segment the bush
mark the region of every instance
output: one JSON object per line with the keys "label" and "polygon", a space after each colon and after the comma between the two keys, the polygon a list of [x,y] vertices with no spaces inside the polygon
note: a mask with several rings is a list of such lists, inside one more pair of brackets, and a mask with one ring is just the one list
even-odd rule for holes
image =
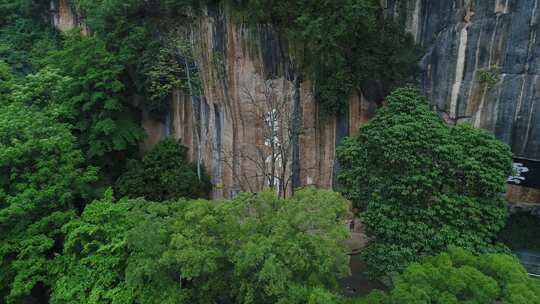
{"label": "bush", "polygon": [[419,263],[412,264],[401,274],[394,278],[394,286],[388,294],[378,291],[374,292],[364,299],[356,303],[374,304],[441,303],[481,303],[490,304],[497,303],[520,304],[540,304],[540,281],[530,278],[517,259],[513,256],[502,254],[485,254],[476,256],[462,249],[453,248],[449,252],[426,258]]}
{"label": "bush", "polygon": [[188,161],[187,148],[172,139],[168,139],[159,143],[150,151],[145,155],[141,161],[137,160],[133,160],[128,163],[128,167],[126,171],[117,181],[115,185],[116,192],[121,196],[125,196],[133,198],[143,197],[151,201],[159,201],[172,200],[184,197],[187,198],[207,198],[211,189],[211,183],[209,178],[201,167],[201,176],[199,178],[196,166]]}
{"label": "bush", "polygon": [[478,70],[478,79],[480,83],[485,84],[486,84],[488,88],[492,88],[493,87],[500,81],[501,77],[502,70],[501,67],[497,66],[491,66],[490,68],[482,69]]}
{"label": "bush", "polygon": [[415,89],[406,88],[397,90],[387,98],[388,106],[381,108],[373,120],[361,128],[358,137],[347,139],[338,150],[338,157],[342,170],[338,177],[344,194],[353,201],[356,206],[364,209],[362,216],[367,232],[373,239],[363,253],[372,270],[379,275],[402,269],[409,263],[424,255],[431,255],[445,250],[451,244],[477,252],[493,250],[494,239],[506,222],[507,209],[503,194],[506,180],[512,171],[512,155],[508,146],[495,139],[491,134],[466,124],[453,127],[448,126],[434,113],[430,111],[426,102]]}

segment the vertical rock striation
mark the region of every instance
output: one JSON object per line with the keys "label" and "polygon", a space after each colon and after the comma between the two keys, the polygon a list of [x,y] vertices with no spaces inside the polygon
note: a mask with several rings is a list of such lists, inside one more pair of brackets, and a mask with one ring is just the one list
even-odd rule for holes
{"label": "vertical rock striation", "polygon": [[[402,22],[415,37],[417,42],[425,48],[426,54],[421,63],[422,72],[421,87],[433,106],[450,121],[457,122],[468,121],[476,126],[490,130],[501,140],[509,144],[516,156],[540,160],[540,113],[538,109],[540,84],[538,77],[540,70],[540,42],[537,38],[540,19],[540,0],[460,0],[446,1],[424,0],[390,0],[385,3],[385,12]],[[493,78],[493,83],[486,83],[483,79],[486,75]]]}
{"label": "vertical rock striation", "polygon": [[[258,177],[257,164],[250,160],[257,156],[256,147],[262,144],[261,130],[265,122],[255,115],[253,105],[246,93],[251,92],[255,100],[263,101],[263,86],[270,80],[284,98],[290,100],[292,110],[299,119],[294,127],[301,131],[292,140],[291,155],[291,185],[298,186],[312,185],[328,188],[332,187],[337,166],[335,159],[335,148],[343,137],[354,132],[373,116],[376,106],[358,94],[351,96],[347,113],[329,121],[319,121],[311,83],[291,64],[287,43],[271,25],[247,26],[234,21],[217,7],[210,7],[193,27],[195,51],[203,88],[202,97],[193,99],[180,92],[175,92],[166,121],[155,121],[145,114],[143,124],[150,135],[144,146],[150,146],[165,135],[180,138],[190,149],[192,159],[201,161],[209,172],[215,186],[214,197],[229,197],[240,191],[259,191],[262,183]],[[420,86],[434,108],[450,123],[468,122],[491,131],[501,140],[509,144],[516,156],[540,160],[540,78],[540,41],[537,37],[540,19],[540,0],[380,0],[386,16],[400,22],[426,51],[421,63]],[[59,0],[52,6],[55,25],[61,30],[66,30],[80,23],[66,0]],[[527,201],[540,201],[540,197],[522,189],[511,191],[515,200],[528,196]]]}
{"label": "vertical rock striation", "polygon": [[342,138],[371,117],[376,106],[361,97],[352,96],[348,115],[327,121],[319,121],[310,81],[302,79],[301,73],[292,67],[286,43],[272,25],[247,26],[233,21],[219,9],[209,8],[207,13],[195,25],[195,39],[197,59],[203,85],[203,97],[195,108],[181,92],[176,93],[171,106],[172,135],[181,139],[190,149],[193,161],[200,155],[215,184],[214,197],[229,197],[240,191],[260,191],[264,183],[260,175],[258,148],[264,145],[262,131],[265,120],[256,115],[252,99],[259,103],[265,103],[264,89],[270,82],[280,97],[287,100],[294,118],[292,127],[300,132],[291,140],[289,169],[290,180],[287,185],[288,192],[294,187],[310,185],[329,188],[333,186],[336,166],[335,148]]}
{"label": "vertical rock striation", "polygon": [[[414,36],[417,42],[425,49],[426,53],[421,62],[421,87],[435,109],[450,123],[469,122],[476,126],[493,132],[497,138],[510,145],[516,157],[536,160],[540,160],[540,113],[538,109],[540,101],[540,84],[538,76],[540,72],[540,41],[537,37],[540,19],[540,0],[457,0],[447,1],[425,0],[389,0],[382,4],[386,15],[394,18],[403,24]],[[517,202],[540,202],[540,195],[533,189],[512,186],[510,190],[509,200]]]}
{"label": "vertical rock striation", "polygon": [[76,27],[81,27],[82,30],[86,32],[86,27],[84,21],[80,19],[79,14],[76,14],[74,9],[71,5],[70,0],[54,0],[50,2],[50,13],[52,17],[52,21],[54,26],[59,30],[64,32],[72,29]]}

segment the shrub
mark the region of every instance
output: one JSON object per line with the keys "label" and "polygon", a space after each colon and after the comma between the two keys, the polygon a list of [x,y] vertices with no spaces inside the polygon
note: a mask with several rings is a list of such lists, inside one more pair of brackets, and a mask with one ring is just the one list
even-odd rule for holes
{"label": "shrub", "polygon": [[168,139],[159,143],[140,160],[133,160],[129,162],[127,170],[117,181],[115,185],[115,189],[120,196],[127,196],[132,198],[143,197],[151,201],[161,201],[178,199],[182,197],[191,198],[207,198],[211,189],[211,184],[209,178],[202,169],[200,179],[196,166],[187,160],[187,148],[172,139]]}
{"label": "shrub", "polygon": [[491,66],[491,67],[484,69],[480,69],[478,72],[478,78],[480,82],[481,83],[485,84],[490,88],[494,86],[500,81],[502,69],[498,66]]}

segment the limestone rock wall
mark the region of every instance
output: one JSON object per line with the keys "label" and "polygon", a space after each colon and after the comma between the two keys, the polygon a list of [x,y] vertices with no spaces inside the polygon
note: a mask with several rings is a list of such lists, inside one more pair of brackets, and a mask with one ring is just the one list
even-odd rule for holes
{"label": "limestone rock wall", "polygon": [[352,96],[347,115],[326,121],[319,120],[311,83],[305,79],[291,66],[286,44],[271,25],[263,25],[253,28],[234,22],[219,10],[211,8],[197,23],[195,38],[197,61],[203,85],[203,98],[193,99],[177,91],[173,99],[169,119],[160,127],[169,131],[161,132],[179,138],[190,148],[192,161],[201,158],[215,185],[214,197],[229,197],[240,191],[261,191],[265,182],[261,179],[260,168],[261,162],[258,158],[259,149],[264,146],[264,119],[257,113],[257,106],[252,103],[264,104],[266,97],[264,91],[269,83],[275,88],[279,98],[287,99],[291,110],[299,118],[299,134],[291,144],[287,175],[291,175],[287,185],[288,192],[294,187],[310,185],[326,188],[332,188],[336,168],[335,149],[340,140],[365,122],[373,115],[376,105],[358,96]]}
{"label": "limestone rock wall", "polygon": [[64,32],[72,29],[75,27],[81,27],[82,30],[86,32],[87,30],[84,21],[80,19],[79,14],[76,14],[69,0],[54,0],[50,2],[50,12],[52,17],[52,21],[55,27],[59,30]]}
{"label": "limestone rock wall", "polygon": [[[389,0],[383,2],[386,11],[405,25],[427,52],[421,63],[422,70],[421,86],[431,103],[449,120],[460,122],[468,121],[479,127],[490,130],[501,140],[509,144],[516,156],[540,160],[540,112],[538,108],[540,101],[540,41],[537,37],[540,20],[540,0],[454,0],[450,1],[424,0]],[[482,77],[487,74],[493,75],[497,81],[491,84],[482,81]]]}
{"label": "limestone rock wall", "polygon": [[[143,146],[148,147],[167,135],[179,138],[190,148],[192,160],[200,159],[212,177],[215,187],[214,197],[228,197],[239,191],[258,191],[262,183],[257,177],[257,165],[249,159],[256,155],[256,147],[261,146],[261,130],[264,123],[253,111],[254,106],[245,92],[251,92],[256,100],[263,101],[262,88],[270,80],[280,90],[283,98],[289,98],[291,105],[301,119],[299,134],[291,146],[292,158],[289,168],[293,174],[289,187],[311,185],[328,188],[332,187],[337,166],[335,160],[335,147],[344,136],[354,132],[373,115],[376,106],[358,94],[352,96],[347,114],[328,121],[319,121],[311,83],[302,77],[291,65],[286,43],[272,26],[247,27],[232,20],[218,9],[210,7],[194,26],[194,38],[199,69],[203,86],[202,98],[191,98],[180,92],[175,92],[167,118],[154,121],[148,113],[143,113],[143,124],[149,135]],[[539,0],[381,0],[381,6],[388,17],[397,19],[426,51],[421,63],[420,86],[435,109],[450,123],[468,122],[491,131],[501,140],[509,144],[516,156],[540,160],[540,115],[538,110],[540,99],[540,39],[536,39],[540,18]],[[67,0],[59,0],[54,20],[58,28],[65,30],[80,23],[71,11]],[[538,191],[510,188],[511,199],[517,201],[540,202]],[[487,76],[491,81],[484,81]]]}
{"label": "limestone rock wall", "polygon": [[[421,62],[421,87],[431,103],[448,121],[456,123],[467,121],[478,127],[487,129],[494,133],[496,137],[510,145],[516,157],[540,160],[540,80],[540,39],[537,39],[540,24],[540,1],[534,0],[384,0],[380,2],[388,15],[400,22],[413,34],[417,42],[424,47],[426,53]],[[521,188],[518,192],[513,186],[509,192],[511,201],[540,202],[540,194],[532,189]],[[487,76],[492,78],[491,83],[481,80]]]}

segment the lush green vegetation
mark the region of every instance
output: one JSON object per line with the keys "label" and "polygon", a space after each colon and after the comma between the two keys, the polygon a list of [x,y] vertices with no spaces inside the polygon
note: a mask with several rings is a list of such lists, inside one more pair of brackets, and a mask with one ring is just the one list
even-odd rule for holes
{"label": "lush green vegetation", "polygon": [[[0,221],[0,303],[299,303],[326,304],[347,302],[338,294],[337,279],[348,274],[347,250],[349,202],[334,192],[303,189],[286,200],[269,193],[241,194],[236,199],[219,201],[188,200],[208,197],[211,186],[206,172],[188,161],[187,149],[174,140],[163,140],[139,160],[137,150],[144,135],[139,125],[142,108],[158,115],[166,110],[174,88],[181,88],[191,96],[202,95],[192,42],[192,23],[206,4],[220,7],[236,18],[251,23],[272,23],[288,41],[296,71],[312,79],[323,118],[344,112],[351,93],[358,89],[377,102],[392,89],[412,80],[418,53],[411,37],[392,21],[383,18],[375,0],[300,1],[252,0],[248,1],[160,0],[73,0],[89,28],[61,34],[52,29],[48,16],[49,0],[0,0]],[[340,179],[344,195],[363,211],[363,220],[373,240],[363,254],[375,274],[389,276],[401,270],[388,294],[374,293],[367,303],[415,303],[423,301],[458,303],[505,301],[509,303],[536,303],[537,287],[511,257],[497,254],[474,255],[457,249],[411,264],[424,256],[437,254],[457,245],[478,254],[499,249],[493,241],[508,217],[501,193],[512,165],[509,149],[485,132],[466,126],[448,127],[432,112],[416,91],[407,88],[395,91],[374,120],[340,148],[339,156],[343,169]],[[515,216],[500,238],[515,249],[528,240],[515,237],[514,226],[530,222],[528,217]],[[480,81],[491,84],[493,76],[480,74]]]}
{"label": "lush green vegetation", "polygon": [[[419,53],[411,36],[404,32],[404,28],[381,16],[377,0],[304,1],[298,0],[280,1],[268,0],[246,1],[217,0],[213,1],[194,0],[174,1],[99,1],[77,0],[76,4],[85,15],[89,26],[106,41],[110,48],[116,50],[125,63],[141,73],[135,76],[135,81],[149,97],[148,103],[159,110],[173,85],[178,85],[178,78],[170,79],[171,74],[185,75],[184,65],[177,66],[178,60],[185,61],[190,52],[179,52],[180,58],[172,59],[168,56],[178,50],[178,45],[171,44],[168,35],[172,24],[188,26],[193,16],[199,14],[203,5],[210,3],[223,7],[241,21],[252,23],[272,23],[287,37],[299,73],[304,73],[315,82],[316,98],[320,105],[321,117],[330,117],[346,110],[348,99],[354,90],[361,90],[372,99],[380,100],[393,89],[413,80]],[[138,56],[143,56],[152,54],[150,63],[137,60]],[[151,32],[158,32],[161,38],[156,41]],[[159,54],[157,64],[154,54]]]}
{"label": "lush green vegetation", "polygon": [[110,1],[96,0],[73,0],[74,4],[85,18],[86,23],[96,37],[103,41],[109,51],[115,55],[118,63],[122,64],[124,68],[123,81],[130,87],[132,95],[137,98],[142,98],[145,108],[159,115],[167,109],[172,92],[176,88],[181,88],[193,96],[201,94],[192,88],[197,86],[197,73],[196,69],[188,75],[187,69],[193,70],[192,45],[184,42],[188,38],[194,15],[199,12],[205,1],[187,0],[175,0],[144,1],[134,0],[128,1],[114,0]]}
{"label": "lush green vegetation", "polygon": [[492,88],[494,86],[500,81],[501,77],[502,70],[501,67],[497,66],[491,66],[491,67],[484,69],[480,69],[478,72],[478,79],[480,83],[487,85],[488,88]]}
{"label": "lush green vegetation", "polygon": [[[136,152],[143,135],[136,106],[133,102],[138,91],[133,89],[135,83],[129,76],[140,50],[134,44],[146,45],[144,38],[136,39],[130,35],[124,40],[107,39],[100,35],[83,36],[77,29],[65,35],[57,34],[48,20],[50,1],[0,1],[0,123],[0,242],[0,303],[46,303],[57,278],[57,266],[64,249],[67,230],[77,221],[86,204],[102,194],[101,189],[109,186],[124,169],[126,160]],[[196,187],[198,179],[190,179],[190,185]],[[181,168],[188,170],[187,164]]]}
{"label": "lush green vegetation", "polygon": [[401,274],[395,277],[392,290],[387,294],[377,291],[357,303],[374,304],[423,303],[481,303],[490,304],[497,303],[520,304],[540,304],[540,282],[528,276],[525,270],[516,258],[503,254],[485,254],[476,256],[462,249],[453,248],[449,252],[426,258],[419,263],[412,264]]}
{"label": "lush green vegetation", "polygon": [[189,162],[187,154],[187,148],[171,139],[167,139],[159,143],[140,160],[134,160],[128,163],[127,171],[118,179],[115,185],[115,190],[121,197],[125,196],[133,198],[143,197],[151,201],[156,201],[175,200],[181,198],[208,198],[211,187],[210,179],[205,173],[202,167],[199,175],[196,165]]}
{"label": "lush green vegetation", "polygon": [[366,260],[376,274],[380,275],[403,269],[409,263],[423,256],[439,253],[451,245],[462,247],[479,253],[494,250],[494,240],[500,230],[504,227],[507,216],[507,207],[503,196],[506,178],[512,173],[512,155],[508,146],[495,139],[493,135],[469,125],[449,126],[430,110],[425,100],[415,89],[405,88],[397,90],[386,99],[388,105],[380,110],[372,121],[361,128],[358,137],[347,139],[337,153],[343,169],[339,177],[345,195],[364,211],[361,216],[368,233],[374,239],[363,252]]}
{"label": "lush green vegetation", "polygon": [[143,200],[122,200],[115,203],[110,192],[105,199],[90,204],[80,218],[71,222],[63,228],[67,235],[58,275],[50,303],[291,303],[307,303],[311,297],[336,297],[331,293],[337,288],[336,277],[348,273],[347,247],[343,244],[349,234],[344,222],[349,212],[349,203],[336,193],[310,189],[298,192],[287,200],[278,199],[274,194],[264,193],[256,195],[244,194],[231,201],[210,202],[205,200],[189,201],[182,200],[161,204],[150,203]]}
{"label": "lush green vegetation", "polygon": [[86,165],[85,160],[68,125],[56,122],[45,114],[27,107],[23,104],[15,102],[6,104],[6,100],[2,100],[0,107],[0,228],[0,297],[7,299],[8,303],[22,303],[18,300],[35,297],[34,288],[40,285],[49,285],[52,281],[50,270],[54,256],[61,250],[63,235],[61,227],[76,216],[76,207],[80,206],[88,197],[90,184],[96,180],[96,169]]}
{"label": "lush green vegetation", "polygon": [[52,68],[56,68],[64,75],[71,78],[70,83],[64,83],[62,87],[67,95],[60,102],[68,104],[63,106],[67,109],[64,119],[74,125],[82,146],[87,153],[89,160],[115,152],[124,151],[131,147],[135,147],[142,136],[142,132],[137,124],[137,118],[128,104],[128,100],[123,96],[126,92],[125,87],[120,78],[123,68],[117,57],[106,49],[106,45],[100,40],[94,37],[84,37],[77,33],[66,36],[61,49],[51,53],[48,59]]}
{"label": "lush green vegetation", "polygon": [[40,66],[40,61],[50,49],[54,48],[56,43],[57,35],[46,21],[50,2],[45,0],[0,0],[0,34],[0,60],[4,61],[9,64],[14,72],[18,75],[23,75],[36,69]]}

